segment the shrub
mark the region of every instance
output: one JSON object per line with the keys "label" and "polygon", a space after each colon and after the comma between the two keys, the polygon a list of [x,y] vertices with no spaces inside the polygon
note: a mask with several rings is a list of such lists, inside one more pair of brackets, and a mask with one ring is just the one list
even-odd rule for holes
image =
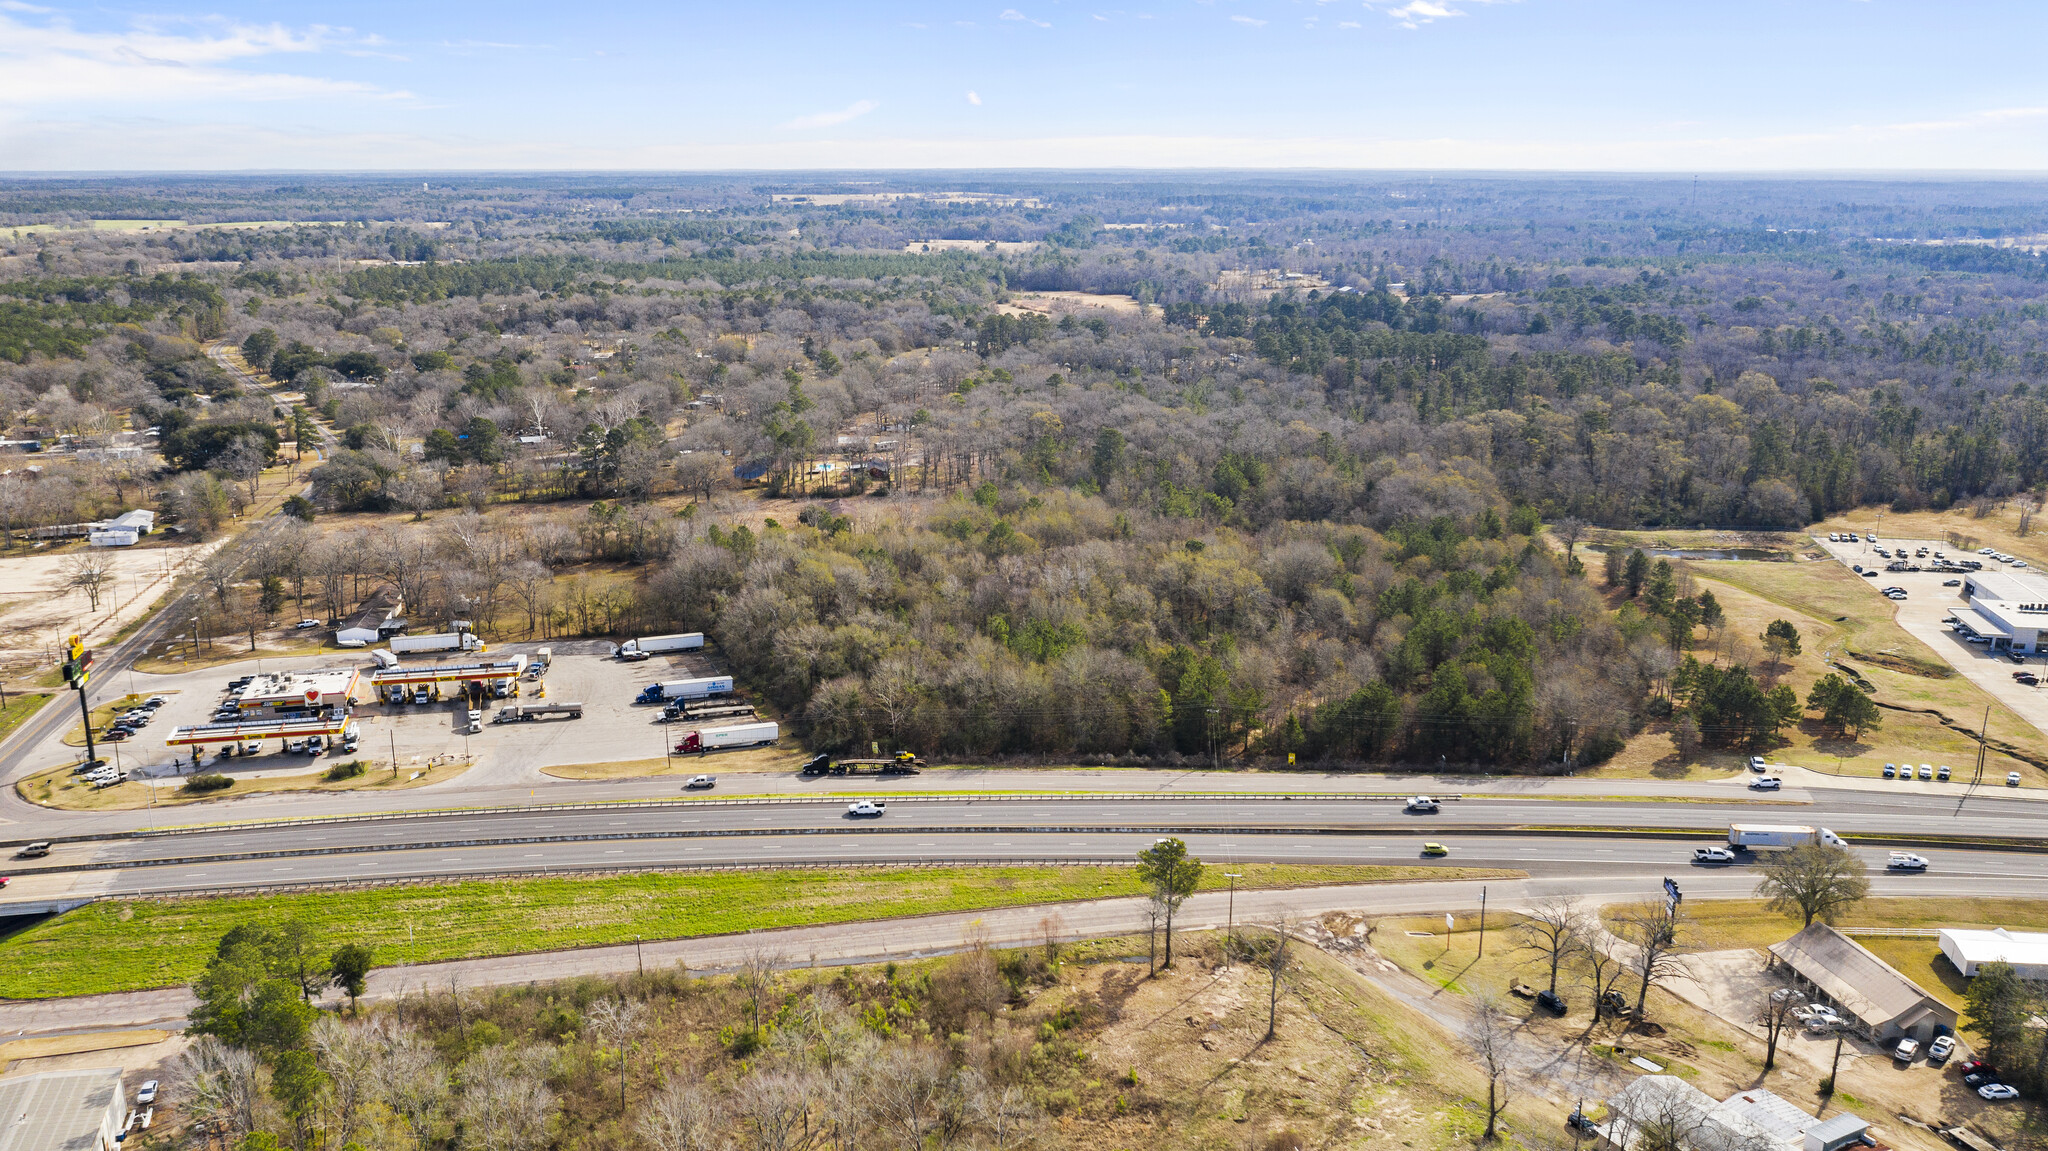
{"label": "shrub", "polygon": [[331,782],[340,781],[363,776],[367,770],[367,764],[363,761],[358,759],[337,764],[329,768],[323,775],[323,780]]}
{"label": "shrub", "polygon": [[202,794],[223,790],[233,786],[234,780],[229,776],[219,773],[201,773],[190,777],[183,785],[181,790],[189,793]]}

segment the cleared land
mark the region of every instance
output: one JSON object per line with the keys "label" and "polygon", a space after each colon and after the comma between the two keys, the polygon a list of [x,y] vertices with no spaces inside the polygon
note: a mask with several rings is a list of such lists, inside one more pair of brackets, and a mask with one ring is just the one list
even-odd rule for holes
{"label": "cleared land", "polygon": [[[45,998],[170,986],[189,981],[201,970],[219,937],[238,922],[300,920],[322,938],[370,945],[380,964],[408,963],[668,938],[1139,894],[1140,885],[1130,867],[952,867],[931,869],[666,873],[425,885],[269,896],[99,902],[0,939],[0,998]],[[1240,868],[1239,889],[1356,883],[1520,877],[1520,872],[1490,869],[1250,864]],[[1205,875],[1205,890],[1223,889],[1230,882],[1213,866]]]}

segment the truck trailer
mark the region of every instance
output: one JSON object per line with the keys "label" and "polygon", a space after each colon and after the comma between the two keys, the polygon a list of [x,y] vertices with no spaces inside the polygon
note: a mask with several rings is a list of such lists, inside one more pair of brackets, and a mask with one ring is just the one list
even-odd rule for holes
{"label": "truck trailer", "polygon": [[390,650],[395,653],[405,653],[458,650],[465,651],[481,651],[484,645],[473,632],[462,631],[415,635],[393,636],[390,641]]}
{"label": "truck trailer", "polygon": [[918,775],[925,762],[908,752],[899,752],[895,758],[868,758],[833,760],[827,754],[820,754],[807,761],[800,770],[800,774],[807,776],[832,775],[836,776],[865,775]]}
{"label": "truck trailer", "polygon": [[631,659],[637,656],[701,649],[705,646],[704,633],[680,633],[675,634],[627,639],[616,651],[615,658]]}
{"label": "truck trailer", "polygon": [[700,729],[684,733],[674,750],[677,755],[752,746],[763,746],[775,743],[779,735],[779,727],[775,722],[770,721]]}
{"label": "truck trailer", "polygon": [[581,719],[583,706],[580,702],[559,702],[555,703],[530,703],[501,708],[493,719],[493,723],[529,722],[559,716],[574,719]]}
{"label": "truck trailer", "polygon": [[1739,852],[1759,848],[1789,848],[1816,842],[1834,846],[1847,847],[1846,842],[1829,829],[1802,825],[1756,825],[1734,824],[1729,827],[1728,845]]}
{"label": "truck trailer", "polygon": [[734,689],[734,679],[730,675],[674,681],[660,682],[647,685],[634,700],[638,704],[651,704],[674,700],[700,699],[731,693]]}

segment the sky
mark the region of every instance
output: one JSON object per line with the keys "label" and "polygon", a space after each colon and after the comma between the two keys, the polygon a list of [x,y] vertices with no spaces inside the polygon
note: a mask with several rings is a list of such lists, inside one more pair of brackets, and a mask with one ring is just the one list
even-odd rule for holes
{"label": "sky", "polygon": [[698,170],[846,168],[1267,168],[1636,171],[2048,171],[2048,0],[1231,0],[942,2],[653,2],[163,0],[148,9],[0,1],[0,171],[471,170]]}

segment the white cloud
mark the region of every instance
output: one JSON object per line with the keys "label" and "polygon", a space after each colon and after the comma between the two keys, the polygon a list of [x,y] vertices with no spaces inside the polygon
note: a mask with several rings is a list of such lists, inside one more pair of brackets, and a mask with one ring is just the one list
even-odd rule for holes
{"label": "white cloud", "polygon": [[1232,15],[1230,18],[1231,21],[1254,27],[1262,27],[1269,23],[1265,20],[1243,15]]}
{"label": "white cloud", "polygon": [[777,126],[784,130],[799,130],[837,126],[863,116],[879,107],[878,101],[863,99],[842,109],[818,113],[793,119]]}
{"label": "white cloud", "polygon": [[[378,42],[343,29],[317,25],[295,31],[280,24],[252,25],[207,19],[184,31],[171,24],[139,19],[120,31],[80,31],[61,17],[33,23],[0,14],[0,108],[56,104],[132,103],[145,107],[200,100],[270,100],[405,96],[358,82],[284,73],[244,70],[239,63],[277,55],[317,55],[329,49],[350,52]],[[12,4],[8,11],[34,11],[27,5]]]}
{"label": "white cloud", "polygon": [[1031,18],[1013,8],[1004,10],[1000,13],[999,20],[1028,23],[1041,28],[1051,28],[1051,23]]}
{"label": "white cloud", "polygon": [[1358,29],[1362,27],[1361,23],[1354,21],[1340,21],[1337,26],[1341,29]]}
{"label": "white cloud", "polygon": [[1383,7],[1384,0],[1364,0],[1364,6],[1369,9],[1380,10],[1406,28],[1414,29],[1437,20],[1466,17],[1467,12],[1452,5],[1458,3],[1487,5],[1497,3],[1515,3],[1519,0],[1410,0],[1395,7]]}
{"label": "white cloud", "polygon": [[966,94],[966,99],[968,103],[975,106],[981,106],[982,100],[976,91],[970,89]]}

